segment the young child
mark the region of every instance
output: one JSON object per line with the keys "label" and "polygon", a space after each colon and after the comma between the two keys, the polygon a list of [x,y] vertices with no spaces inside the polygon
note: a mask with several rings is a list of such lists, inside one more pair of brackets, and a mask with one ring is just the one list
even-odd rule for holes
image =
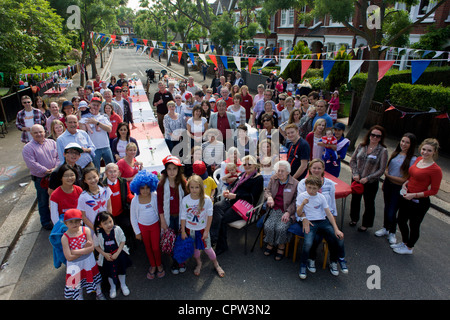
{"label": "young child", "polygon": [[326,135],[322,137],[319,141],[325,144],[324,153],[322,157],[326,164],[332,162],[334,166],[338,166],[337,161],[336,163],[337,157],[337,152],[330,146],[328,145],[332,145],[336,146],[337,145],[337,141],[336,137],[334,137],[332,128],[327,128],[326,127],[325,132]]}
{"label": "young child", "polygon": [[152,280],[155,278],[155,273],[158,278],[165,277],[165,272],[161,261],[160,238],[160,224],[158,210],[157,196],[156,192],[158,183],[158,179],[156,175],[145,170],[141,170],[135,177],[130,184],[130,190],[136,195],[131,202],[130,211],[130,220],[137,239],[143,242],[145,247],[150,266],[149,270],[147,274],[147,279]]}
{"label": "young child", "polygon": [[203,179],[205,194],[212,200],[213,200],[217,189],[217,185],[214,179],[209,176],[207,170],[206,166],[204,162],[200,160],[198,160],[194,162],[193,167],[193,173],[201,177],[202,181]]}
{"label": "young child", "polygon": [[[159,216],[162,230],[172,229],[177,236],[180,230],[180,222],[181,200],[187,192],[186,185],[186,179],[181,168],[182,164],[179,158],[169,155],[162,160],[165,169],[161,173],[161,178],[158,184],[157,191]],[[172,274],[184,273],[186,270],[185,264],[179,264],[172,256],[172,263],[171,270]]]}
{"label": "young child", "polygon": [[90,228],[91,234],[94,234],[94,225],[97,214],[102,211],[112,212],[111,201],[111,191],[108,187],[104,187],[100,180],[98,172],[94,167],[83,169],[82,186],[84,191],[79,195],[77,208],[82,212],[83,221],[86,226]]}
{"label": "young child", "polygon": [[338,113],[340,107],[339,98],[339,93],[337,90],[333,92],[333,93],[329,103],[329,108],[327,113],[329,113],[331,118],[332,118],[333,124],[337,121]]}
{"label": "young child", "polygon": [[204,250],[207,254],[209,258],[213,263],[216,271],[221,278],[225,276],[225,273],[218,263],[215,253],[211,246],[211,242],[209,232],[211,226],[213,210],[213,205],[211,199],[205,195],[203,181],[200,176],[192,175],[188,181],[187,186],[189,194],[183,198],[181,208],[181,236],[183,240],[189,236],[194,238],[195,244],[194,256],[196,260],[197,264],[194,270],[194,274],[199,277],[202,265],[201,258],[201,254],[200,250]]}
{"label": "young child", "polygon": [[298,194],[296,201],[297,207],[297,221],[301,221],[304,233],[304,241],[300,261],[300,270],[299,275],[300,279],[305,279],[307,276],[306,272],[309,253],[314,241],[315,235],[319,232],[323,234],[327,242],[330,249],[330,272],[337,277],[339,273],[337,265],[338,257],[338,250],[337,239],[343,239],[344,235],[338,228],[334,218],[330,210],[326,199],[322,194],[318,192],[322,185],[322,181],[319,177],[310,175],[305,181],[306,191]]}
{"label": "young child", "polygon": [[240,173],[240,171],[235,163],[230,162],[226,164],[225,171],[225,175],[221,178],[224,183],[225,186],[227,187],[235,181]]}
{"label": "young child", "polygon": [[85,88],[85,96],[87,101],[91,101],[91,100],[93,96],[93,90],[92,85],[87,85]]}
{"label": "young child", "polygon": [[275,173],[271,159],[272,158],[265,156],[261,161],[261,168],[260,172],[264,179],[264,188],[268,188],[267,187],[271,178]]}
{"label": "young child", "polygon": [[76,209],[68,209],[64,215],[64,222],[68,229],[63,235],[61,239],[64,255],[67,260],[66,285],[65,284],[64,295],[65,299],[83,300],[83,288],[88,293],[96,291],[97,300],[106,300],[101,289],[101,276],[93,253],[94,247],[91,233],[89,229],[81,225],[82,221],[82,214],[80,210]]}
{"label": "young child", "polygon": [[91,134],[93,133],[93,129],[90,125],[86,124],[87,119],[92,117],[89,107],[86,101],[80,101],[78,108],[79,112],[78,111],[78,116],[80,127],[81,129],[86,131]]}
{"label": "young child", "polygon": [[183,108],[182,106],[182,111],[181,111],[185,121],[185,123],[193,116],[193,112],[194,100],[193,95],[189,92],[188,91],[185,95],[185,100]]}
{"label": "young child", "polygon": [[112,214],[106,211],[102,211],[97,215],[94,226],[96,231],[96,236],[94,240],[95,248],[99,253],[98,261],[98,265],[104,269],[104,273],[108,278],[110,286],[110,298],[114,298],[117,296],[116,285],[120,283],[122,292],[124,296],[128,296],[130,293],[125,281],[126,274],[126,270],[131,264],[129,257],[129,248],[125,245],[126,241],[125,234],[119,226],[114,225],[114,222]]}

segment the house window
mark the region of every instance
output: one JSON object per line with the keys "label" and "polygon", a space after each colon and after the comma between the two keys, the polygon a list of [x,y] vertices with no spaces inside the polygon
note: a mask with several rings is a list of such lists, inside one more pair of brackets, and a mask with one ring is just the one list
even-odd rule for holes
{"label": "house window", "polygon": [[128,33],[128,28],[124,27],[121,27],[120,29],[123,35],[124,34],[128,34],[129,32]]}
{"label": "house window", "polygon": [[292,27],[294,23],[294,9],[292,8],[288,10],[283,10],[281,11],[280,20],[280,26],[283,27]]}

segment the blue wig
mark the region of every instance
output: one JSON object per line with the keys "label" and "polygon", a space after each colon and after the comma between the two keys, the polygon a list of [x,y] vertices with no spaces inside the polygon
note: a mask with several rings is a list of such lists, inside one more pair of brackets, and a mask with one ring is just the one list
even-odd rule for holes
{"label": "blue wig", "polygon": [[130,189],[134,194],[139,195],[140,193],[140,188],[146,185],[147,186],[149,187],[151,192],[155,192],[157,190],[157,186],[159,181],[156,175],[145,170],[140,170],[130,184]]}

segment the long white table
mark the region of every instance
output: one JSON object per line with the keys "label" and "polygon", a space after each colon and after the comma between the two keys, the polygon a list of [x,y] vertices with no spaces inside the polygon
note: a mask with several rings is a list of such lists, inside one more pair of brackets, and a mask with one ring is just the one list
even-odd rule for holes
{"label": "long white table", "polygon": [[[137,158],[137,160],[142,162],[144,169],[151,172],[154,171],[161,172],[164,168],[162,161],[170,152],[166,143],[163,135],[158,125],[157,119],[147,98],[141,81],[139,80],[130,82],[129,85],[136,86],[130,89],[130,95],[133,99],[133,120],[137,128],[131,130],[131,136],[136,139],[140,150],[140,154]],[[135,94],[139,95],[139,101],[135,95]]]}

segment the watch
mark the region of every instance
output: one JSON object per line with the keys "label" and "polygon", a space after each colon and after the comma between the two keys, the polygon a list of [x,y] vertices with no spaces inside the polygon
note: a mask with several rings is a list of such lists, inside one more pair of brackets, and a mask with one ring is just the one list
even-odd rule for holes
{"label": "watch", "polygon": [[100,122],[97,121],[96,125],[99,126]]}

